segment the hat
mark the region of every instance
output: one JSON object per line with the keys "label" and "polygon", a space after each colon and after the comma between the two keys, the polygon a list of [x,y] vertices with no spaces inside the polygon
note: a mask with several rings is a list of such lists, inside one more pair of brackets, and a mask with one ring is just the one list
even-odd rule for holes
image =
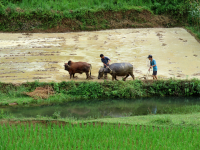
{"label": "hat", "polygon": [[152,55],[150,55],[146,58],[152,58]]}

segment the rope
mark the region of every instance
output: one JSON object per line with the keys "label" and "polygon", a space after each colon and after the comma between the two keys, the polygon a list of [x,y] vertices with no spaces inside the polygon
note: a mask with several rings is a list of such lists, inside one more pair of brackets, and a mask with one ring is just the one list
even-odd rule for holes
{"label": "rope", "polygon": [[110,71],[111,74],[112,72],[112,71],[109,67],[108,65],[107,67]]}
{"label": "rope", "polygon": [[148,80],[148,75],[149,77],[150,70],[148,70],[146,76],[146,80]]}

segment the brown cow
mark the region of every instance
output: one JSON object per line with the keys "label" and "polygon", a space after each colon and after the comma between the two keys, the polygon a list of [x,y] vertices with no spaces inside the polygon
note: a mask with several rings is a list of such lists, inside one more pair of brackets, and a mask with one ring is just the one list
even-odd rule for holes
{"label": "brown cow", "polygon": [[[84,71],[86,74],[86,78],[87,80],[90,76],[91,78],[91,68],[92,68],[91,64],[89,64],[85,62],[77,62],[67,61],[69,62],[64,64],[65,68],[65,70],[66,70],[68,71],[70,75],[70,80],[73,74],[73,79],[75,74],[76,73],[80,73],[81,75]],[[89,73],[90,71],[90,75],[89,77]]]}

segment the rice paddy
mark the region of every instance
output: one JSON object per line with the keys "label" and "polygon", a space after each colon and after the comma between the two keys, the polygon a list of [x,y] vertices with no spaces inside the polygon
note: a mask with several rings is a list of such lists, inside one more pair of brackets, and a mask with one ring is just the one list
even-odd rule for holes
{"label": "rice paddy", "polygon": [[174,128],[164,127],[160,128],[149,126],[132,126],[105,124],[94,123],[92,124],[87,123],[87,124],[80,123],[75,125],[69,124],[65,125],[51,124],[46,124],[46,126],[41,124],[20,124],[12,125],[4,124],[0,126],[1,139],[0,142],[0,149],[41,149],[69,149],[67,150],[76,149],[81,149],[85,150],[92,149],[103,149],[101,150],[110,149],[122,149],[126,150],[133,149],[193,149],[199,149],[200,145],[199,140],[200,140],[199,131],[194,129],[188,128]]}
{"label": "rice paddy", "polygon": [[[200,53],[199,49],[200,45],[184,28],[152,28],[150,29],[121,29],[101,31],[89,32],[60,33],[40,34],[35,33],[29,36],[22,34],[14,34],[4,33],[0,34],[0,71],[1,69],[0,78],[1,82],[21,83],[27,81],[31,82],[37,80],[44,82],[48,82],[55,81],[53,82],[69,81],[70,79],[67,71],[65,71],[63,65],[70,60],[77,62],[78,61],[88,62],[88,63],[92,64],[92,71],[93,81],[99,81],[97,78],[99,69],[102,65],[99,55],[102,53],[110,58],[112,63],[128,62],[134,65],[134,74],[136,78],[140,78],[146,75],[149,65],[147,58],[148,54],[152,54],[157,63],[159,70],[158,78],[163,79],[176,78],[180,79],[193,78],[200,78],[199,66],[200,62]],[[85,74],[74,74],[77,76],[76,81],[85,81]],[[189,63],[191,67],[187,67]],[[107,76],[111,79],[111,75]],[[128,80],[132,80],[130,77]]]}

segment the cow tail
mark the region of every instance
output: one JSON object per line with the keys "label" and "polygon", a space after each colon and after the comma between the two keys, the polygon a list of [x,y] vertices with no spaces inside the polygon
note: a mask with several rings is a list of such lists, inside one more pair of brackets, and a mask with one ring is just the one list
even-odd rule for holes
{"label": "cow tail", "polygon": [[90,63],[90,76],[91,78],[91,73],[92,65]]}

